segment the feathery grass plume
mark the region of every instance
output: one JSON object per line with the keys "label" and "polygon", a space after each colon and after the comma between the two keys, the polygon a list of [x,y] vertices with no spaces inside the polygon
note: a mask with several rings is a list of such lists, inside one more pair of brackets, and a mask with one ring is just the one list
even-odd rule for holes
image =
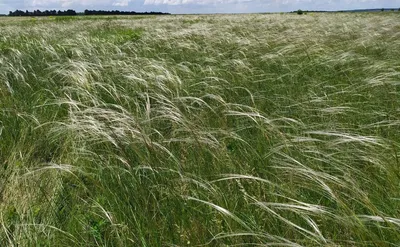
{"label": "feathery grass plume", "polygon": [[399,15],[364,13],[313,14],[304,16],[275,14],[159,16],[152,18],[121,17],[75,18],[57,21],[49,18],[1,18],[0,49],[0,246],[189,246],[204,245],[227,246],[396,246],[399,242],[400,201],[399,134],[400,28]]}

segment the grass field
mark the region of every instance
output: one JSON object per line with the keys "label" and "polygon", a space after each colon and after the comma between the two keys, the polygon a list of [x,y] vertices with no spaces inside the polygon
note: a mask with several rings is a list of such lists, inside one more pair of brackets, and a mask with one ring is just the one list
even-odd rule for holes
{"label": "grass field", "polygon": [[400,246],[400,15],[396,13],[312,14],[300,16],[294,14],[174,16],[127,18],[0,18],[0,246],[330,246]]}

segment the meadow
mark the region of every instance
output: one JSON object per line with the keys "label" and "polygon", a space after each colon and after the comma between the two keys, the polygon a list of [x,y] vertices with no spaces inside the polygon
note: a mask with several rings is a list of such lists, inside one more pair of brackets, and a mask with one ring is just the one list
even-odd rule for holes
{"label": "meadow", "polygon": [[400,246],[400,14],[394,13],[356,13],[213,15],[113,17],[0,18],[0,246],[328,246]]}

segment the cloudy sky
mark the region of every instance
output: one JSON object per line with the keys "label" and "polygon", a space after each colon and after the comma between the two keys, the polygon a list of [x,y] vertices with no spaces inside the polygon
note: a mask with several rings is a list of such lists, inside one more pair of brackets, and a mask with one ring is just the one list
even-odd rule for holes
{"label": "cloudy sky", "polygon": [[348,9],[393,7],[400,8],[400,0],[0,0],[0,13],[8,13],[8,11],[18,9],[24,10],[45,9],[66,9],[70,8],[79,11],[86,9],[128,10],[143,11],[160,11],[174,13],[220,13],[275,12],[290,11],[299,9],[318,10],[335,10]]}

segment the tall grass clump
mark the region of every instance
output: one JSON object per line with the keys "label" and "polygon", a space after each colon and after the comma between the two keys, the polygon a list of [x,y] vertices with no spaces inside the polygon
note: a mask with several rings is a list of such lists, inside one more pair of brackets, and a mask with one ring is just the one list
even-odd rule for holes
{"label": "tall grass clump", "polygon": [[0,246],[314,246],[397,246],[400,241],[400,133],[400,24],[398,15],[339,13],[341,14],[283,15],[164,16],[155,18],[39,19],[35,21],[13,18],[3,19],[0,36]]}

